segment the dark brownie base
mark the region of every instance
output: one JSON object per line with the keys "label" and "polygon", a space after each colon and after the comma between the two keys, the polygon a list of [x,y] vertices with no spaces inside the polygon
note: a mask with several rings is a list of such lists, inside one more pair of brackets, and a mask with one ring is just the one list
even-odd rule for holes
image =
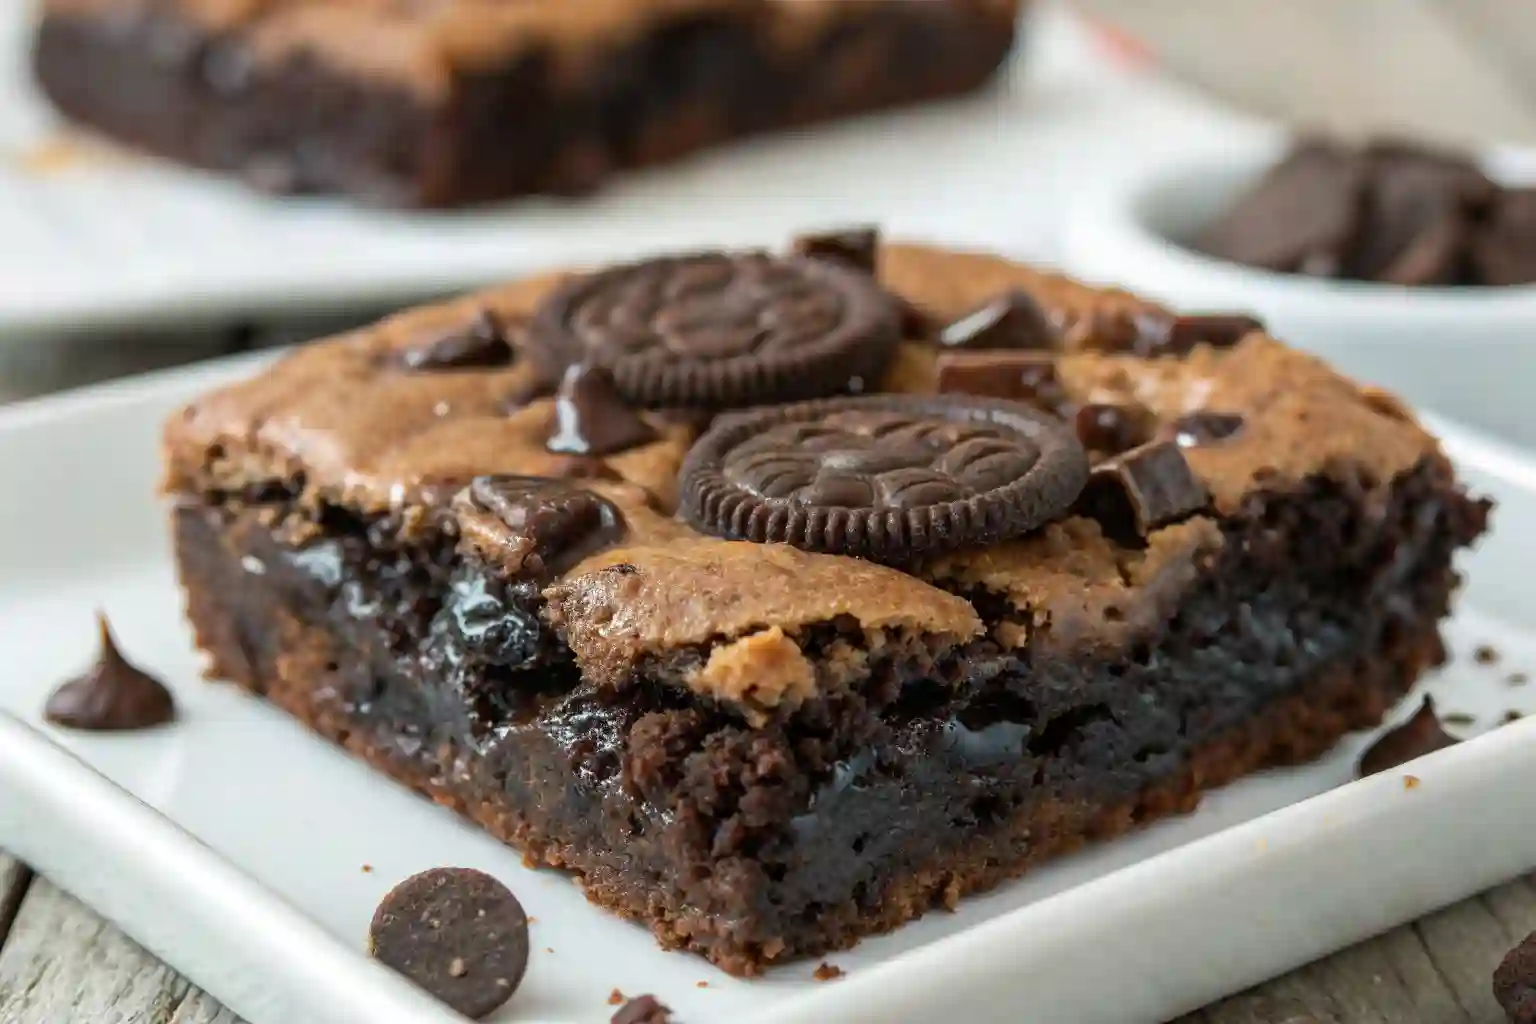
{"label": "dark brownie base", "polygon": [[145,150],[200,167],[239,173],[262,188],[286,192],[339,192],[387,205],[443,207],[536,193],[577,194],[591,190],[614,171],[663,162],[729,139],[969,91],[991,78],[1014,44],[1013,27],[957,4],[892,4],[832,34],[821,48],[792,58],[772,50],[764,32],[739,17],[704,14],[669,21],[601,62],[581,86],[555,93],[553,73],[541,56],[524,57],[497,70],[460,77],[446,102],[431,105],[407,89],[353,77],[307,55],[269,66],[256,65],[238,38],[221,38],[170,14],[126,13],[113,19],[50,15],[40,25],[33,56],[35,75],[54,104],[68,116]]}
{"label": "dark brownie base", "polygon": [[[884,664],[861,691],[829,694],[760,729],[675,687],[646,682],[601,693],[582,681],[535,619],[536,600],[483,578],[444,547],[391,551],[386,531],[336,515],[321,517],[321,539],[297,554],[269,530],[276,508],[187,506],[176,512],[177,551],[192,619],[214,674],[260,694],[406,784],[470,817],[536,862],[575,871],[591,900],[651,926],[664,946],[696,950],[730,972],[749,975],[776,961],[838,949],[1017,874],[1053,854],[1195,805],[1201,792],[1263,766],[1313,759],[1347,731],[1371,726],[1442,653],[1437,627],[1455,583],[1450,554],[1482,530],[1486,509],[1460,495],[1444,465],[1433,462],[1401,480],[1383,508],[1361,490],[1321,481],[1299,495],[1256,495],[1246,515],[1227,524],[1226,552],[1161,635],[1111,659],[1006,653],[983,641],[923,670]],[[509,673],[466,637],[485,637],[483,610],[499,615],[497,651],[506,650],[510,629],[539,670]],[[1006,613],[979,605],[993,622]]]}

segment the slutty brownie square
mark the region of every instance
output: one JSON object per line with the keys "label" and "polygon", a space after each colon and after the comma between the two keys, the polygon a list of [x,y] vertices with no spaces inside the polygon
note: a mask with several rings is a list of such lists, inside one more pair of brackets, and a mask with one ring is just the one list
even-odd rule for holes
{"label": "slutty brownie square", "polygon": [[32,58],[37,80],[53,104],[67,116],[145,150],[201,167],[234,172],[267,190],[343,193],[380,203],[437,208],[533,193],[587,192],[618,170],[664,162],[731,139],[969,91],[990,80],[1012,49],[1022,0],[44,0]]}
{"label": "slutty brownie square", "polygon": [[1240,316],[1187,317],[987,255],[878,243],[871,231],[802,239],[793,253],[705,253],[528,280],[415,311],[296,351],[256,378],[203,397],[168,424],[165,450],[180,574],[211,673],[264,697],[391,776],[465,815],[536,862],[573,872],[590,899],[739,975],[844,946],[1005,880],[1058,853],[1196,804],[1203,791],[1261,767],[1315,758],[1349,730],[1372,726],[1443,652],[1438,628],[1456,583],[1452,555],[1483,532],[1488,505],[1467,496],[1435,441],[1392,396],[1354,384]]}

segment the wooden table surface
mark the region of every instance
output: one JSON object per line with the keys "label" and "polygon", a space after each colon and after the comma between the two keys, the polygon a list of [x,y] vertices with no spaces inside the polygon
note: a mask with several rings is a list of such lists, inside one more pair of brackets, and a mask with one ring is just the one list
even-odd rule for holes
{"label": "wooden table surface", "polygon": [[[1453,142],[1536,141],[1536,7],[1511,0],[1184,0],[1079,0],[1079,7],[1117,24],[1150,48],[1171,71],[1241,104],[1285,120],[1344,132],[1403,131]],[[1298,1024],[1311,1019],[1339,1024],[1491,1024],[1504,1019],[1490,994],[1489,975],[1507,949],[1536,928],[1536,876],[1516,880],[1185,1018],[1211,1024]],[[0,852],[0,1024],[237,1024],[231,1014],[75,900]],[[30,378],[11,365],[0,379],[0,400],[73,382],[55,363],[35,368]],[[152,362],[166,363],[248,342],[248,331],[213,339],[186,339],[149,346]]]}

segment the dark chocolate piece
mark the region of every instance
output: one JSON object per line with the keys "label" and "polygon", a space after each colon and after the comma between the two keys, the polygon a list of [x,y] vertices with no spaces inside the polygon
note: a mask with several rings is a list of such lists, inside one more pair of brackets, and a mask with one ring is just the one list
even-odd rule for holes
{"label": "dark chocolate piece", "polygon": [[1507,954],[1493,974],[1492,983],[1495,999],[1506,1014],[1510,1024],[1536,1024],[1536,932],[1533,932]]}
{"label": "dark chocolate piece", "polygon": [[936,388],[939,393],[974,395],[1022,402],[1061,417],[1072,413],[1072,405],[1058,372],[1056,354],[1043,352],[1015,352],[1000,351],[983,353],[944,353],[936,361]]}
{"label": "dark chocolate piece", "polygon": [[765,408],[724,416],[690,449],[681,474],[682,513],[696,528],[730,539],[788,543],[808,550],[861,555],[876,560],[903,561],[916,554],[1017,537],[1066,512],[1082,487],[1087,468],[1083,449],[1069,427],[1026,406],[943,396],[878,395]]}
{"label": "dark chocolate piece", "polygon": [[611,1017],[611,1024],[669,1024],[672,1020],[670,1008],[663,1004],[653,995],[645,994],[631,999]]}
{"label": "dark chocolate piece", "polygon": [[1193,472],[1178,445],[1170,441],[1153,441],[1096,464],[1078,502],[1078,512],[1098,520],[1107,535],[1123,541],[1138,537],[1145,538],[1155,529],[1183,519],[1205,507],[1208,501],[1208,493]]}
{"label": "dark chocolate piece", "polygon": [[1213,313],[1207,314],[1179,316],[1174,319],[1168,334],[1165,348],[1168,353],[1185,354],[1201,343],[1220,348],[1236,346],[1247,334],[1264,331],[1264,323],[1253,315],[1237,313]]}
{"label": "dark chocolate piece", "polygon": [[519,986],[526,969],[529,951],[528,918],[518,899],[502,883],[480,871],[462,868],[433,868],[406,879],[389,892],[375,911],[368,934],[368,954],[411,980],[457,1012],[474,1019],[485,1017],[506,1003]]}
{"label": "dark chocolate piece", "polygon": [[942,348],[957,350],[1056,350],[1060,344],[1059,333],[1039,304],[1026,292],[1016,289],[1004,293],[939,330],[936,341]]}
{"label": "dark chocolate piece", "polygon": [[1140,405],[1089,403],[1078,408],[1074,422],[1077,435],[1087,452],[1105,455],[1116,455],[1150,441],[1156,421],[1150,411]]}
{"label": "dark chocolate piece", "polygon": [[863,226],[822,233],[801,235],[794,240],[793,249],[799,255],[817,259],[831,260],[856,270],[872,275],[876,273],[879,242],[878,228],[871,226]]}
{"label": "dark chocolate piece", "polygon": [[591,363],[610,370],[620,393],[640,406],[720,409],[830,395],[847,389],[851,379],[873,380],[885,366],[900,340],[900,318],[895,302],[869,276],[828,260],[765,255],[711,253],[630,264],[575,279],[551,295],[540,307],[529,339],[555,364]]}
{"label": "dark chocolate piece", "polygon": [[400,360],[410,370],[447,370],[500,367],[511,364],[515,356],[514,349],[506,337],[504,327],[498,316],[491,309],[482,308],[464,325],[447,329],[412,342],[400,351]]}
{"label": "dark chocolate piece", "polygon": [[99,650],[97,662],[84,674],[61,685],[48,698],[44,713],[47,720],[59,726],[86,731],[126,731],[150,728],[172,722],[176,714],[173,696],[165,685],[125,659],[116,645],[107,618],[98,612]]}
{"label": "dark chocolate piece", "polygon": [[578,365],[567,369],[555,397],[555,428],[545,445],[551,452],[591,456],[609,455],[655,441],[659,435],[624,399],[616,388],[609,372],[601,367]]}
{"label": "dark chocolate piece", "polygon": [[1207,411],[1201,411],[1187,414],[1173,421],[1171,431],[1174,441],[1181,447],[1187,448],[1219,442],[1231,437],[1243,428],[1244,420],[1240,414]]}
{"label": "dark chocolate piece", "polygon": [[562,480],[540,477],[503,475],[476,478],[454,506],[461,516],[477,511],[492,514],[506,529],[506,535],[498,538],[501,556],[507,568],[517,576],[541,580],[558,574],[599,549],[612,545],[624,536],[626,525],[621,511],[605,498]]}
{"label": "dark chocolate piece", "polygon": [[1366,750],[1359,762],[1359,776],[1364,777],[1395,768],[1414,759],[1460,742],[1444,730],[1435,711],[1433,699],[1426,694],[1419,710],[1405,723],[1385,733]]}

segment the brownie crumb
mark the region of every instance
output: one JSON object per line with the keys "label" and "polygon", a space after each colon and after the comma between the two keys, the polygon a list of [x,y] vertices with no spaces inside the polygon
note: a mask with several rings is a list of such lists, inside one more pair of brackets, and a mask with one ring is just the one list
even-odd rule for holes
{"label": "brownie crumb", "polygon": [[1411,775],[1405,775],[1403,781],[1404,788],[1409,790],[1417,788],[1420,784],[1420,780],[1417,776]]}
{"label": "brownie crumb", "polygon": [[1522,712],[1514,709],[1510,709],[1505,711],[1501,719],[1501,724],[1508,724],[1520,720],[1523,716]]}
{"label": "brownie crumb", "polygon": [[696,988],[704,989],[709,987],[709,982],[704,980],[696,982]]}
{"label": "brownie crumb", "polygon": [[609,1005],[616,1006],[623,1004],[626,999],[621,990],[614,988],[609,995],[607,1001]]}
{"label": "brownie crumb", "polygon": [[524,976],[528,955],[527,917],[515,896],[496,879],[473,869],[435,868],[415,875],[398,884],[381,902],[371,922],[368,939],[368,954],[405,976],[461,1014],[478,1020],[496,1010],[512,996]]}
{"label": "brownie crumb", "polygon": [[1463,726],[1470,726],[1475,724],[1476,719],[1472,714],[1461,712],[1449,712],[1442,716],[1442,720],[1446,725]]}
{"label": "brownie crumb", "polygon": [[365,862],[361,867],[361,871],[364,873],[372,873],[374,869],[372,865]]}
{"label": "brownie crumb", "polygon": [[1408,721],[1384,734],[1367,749],[1360,759],[1358,772],[1361,777],[1372,775],[1397,767],[1409,761],[1454,744],[1460,741],[1445,732],[1435,711],[1433,699],[1426,695],[1420,708]]}
{"label": "brownie crumb", "polygon": [[1534,932],[1508,953],[1495,971],[1492,978],[1493,994],[1512,1024],[1536,1024],[1536,932]]}
{"label": "brownie crumb", "polygon": [[175,717],[174,698],[165,685],[127,660],[118,649],[106,616],[98,612],[99,651],[96,663],[85,673],[62,684],[48,698],[43,715],[54,725],[85,731],[130,731],[150,728],[172,722]]}
{"label": "brownie crumb", "polygon": [[610,1024],[671,1024],[671,1009],[651,995],[646,994],[631,999],[611,1017]]}
{"label": "brownie crumb", "polygon": [[824,961],[817,966],[812,974],[815,980],[824,982],[836,980],[842,978],[846,973],[839,967]]}
{"label": "brownie crumb", "polygon": [[1528,674],[1522,671],[1518,671],[1509,674],[1505,682],[1512,686],[1523,686],[1528,682],[1529,678]]}
{"label": "brownie crumb", "polygon": [[1479,664],[1484,665],[1490,665],[1497,664],[1500,659],[1500,654],[1497,649],[1490,645],[1485,644],[1477,646],[1473,653],[1474,660]]}

